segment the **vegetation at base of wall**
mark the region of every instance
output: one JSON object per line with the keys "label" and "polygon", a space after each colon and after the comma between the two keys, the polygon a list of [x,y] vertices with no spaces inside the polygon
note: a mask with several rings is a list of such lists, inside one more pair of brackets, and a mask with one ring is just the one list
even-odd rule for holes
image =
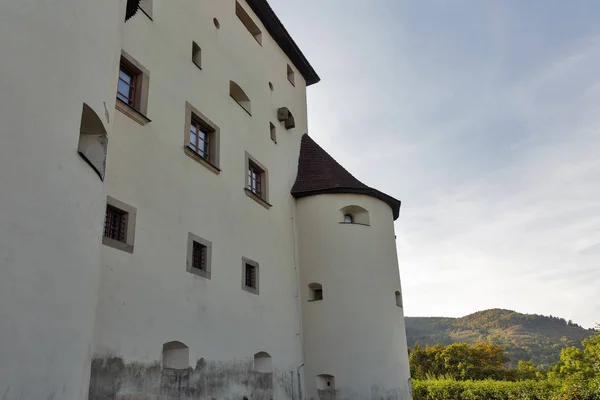
{"label": "vegetation at base of wall", "polygon": [[438,345],[422,348],[418,345],[410,351],[409,357],[411,372],[413,379],[413,400],[600,400],[600,330],[595,335],[582,341],[581,347],[569,347],[562,350],[558,362],[546,370],[538,369],[532,361],[519,361],[516,369],[506,367],[508,359],[501,346],[483,342],[472,345],[467,343],[456,343],[445,346]]}
{"label": "vegetation at base of wall", "polygon": [[581,347],[581,341],[594,334],[594,329],[586,329],[572,322],[558,317],[526,314],[500,309],[492,309],[479,312],[460,318],[426,317],[405,317],[408,345],[412,347],[416,344],[423,346],[439,344],[444,345],[455,343],[468,343],[487,342],[505,347],[508,356],[512,361],[510,367],[517,368],[517,360],[531,360],[541,369],[547,369],[557,362],[563,348],[574,346]]}

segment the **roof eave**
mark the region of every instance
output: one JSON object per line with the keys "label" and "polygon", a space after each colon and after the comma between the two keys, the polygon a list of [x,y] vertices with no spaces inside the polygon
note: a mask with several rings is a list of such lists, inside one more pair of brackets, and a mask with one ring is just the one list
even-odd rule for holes
{"label": "roof eave", "polygon": [[296,44],[266,0],[246,0],[247,3],[254,12],[259,18],[269,33],[303,76],[306,82],[307,87],[320,81],[320,78]]}

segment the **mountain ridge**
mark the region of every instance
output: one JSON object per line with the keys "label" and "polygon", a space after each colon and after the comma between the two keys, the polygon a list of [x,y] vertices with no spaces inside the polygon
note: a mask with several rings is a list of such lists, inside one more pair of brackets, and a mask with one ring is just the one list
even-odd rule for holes
{"label": "mountain ridge", "polygon": [[501,345],[506,348],[507,356],[511,359],[510,366],[515,368],[519,360],[532,361],[541,368],[546,368],[558,361],[563,348],[572,346],[581,347],[581,341],[596,331],[592,329],[586,329],[577,324],[558,317],[533,314],[524,314],[511,310],[496,308],[476,312],[462,317],[405,317],[408,344],[411,348],[416,344],[423,346],[439,344],[445,345],[458,342],[474,343],[483,341]]}

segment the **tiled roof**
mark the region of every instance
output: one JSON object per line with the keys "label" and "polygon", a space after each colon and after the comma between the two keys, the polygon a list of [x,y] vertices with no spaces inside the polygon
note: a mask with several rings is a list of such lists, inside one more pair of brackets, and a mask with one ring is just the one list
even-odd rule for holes
{"label": "tiled roof", "polygon": [[359,181],[334,159],[308,135],[306,133],[302,138],[298,166],[298,170],[296,180],[292,188],[291,193],[295,198],[299,198],[318,194],[331,193],[341,193],[362,194],[376,198],[385,202],[393,209],[394,220],[399,217],[400,201],[386,194],[368,186]]}

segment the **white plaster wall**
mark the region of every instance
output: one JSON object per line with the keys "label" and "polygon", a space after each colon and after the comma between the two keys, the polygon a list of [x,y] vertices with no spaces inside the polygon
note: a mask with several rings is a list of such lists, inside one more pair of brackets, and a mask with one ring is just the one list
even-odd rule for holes
{"label": "white plaster wall", "polygon": [[[163,342],[179,341],[189,346],[191,367],[200,359],[222,361],[249,360],[261,350],[272,356],[274,372],[289,378],[292,370],[296,389],[296,368],[301,365],[300,318],[296,294],[297,285],[292,224],[293,199],[289,193],[295,178],[301,135],[306,132],[306,89],[302,77],[297,72],[295,88],[286,80],[286,64],[290,62],[246,4],[242,3],[263,32],[263,46],[259,45],[235,15],[235,2],[182,0],[174,7],[170,2],[154,1],[153,21],[141,14],[125,25],[124,49],[150,72],[148,115],[152,122],[143,127],[119,112],[115,116],[115,132],[110,142],[106,182],[108,195],[137,208],[137,217],[134,254],[130,254],[108,247],[102,247],[102,270],[100,300],[96,318],[95,354],[113,353],[127,360],[151,363],[160,359]],[[220,127],[220,174],[216,175],[183,153],[186,100]],[[273,206],[268,210],[246,196],[245,150],[269,170],[269,201]],[[212,271],[210,280],[186,272],[186,254],[188,231],[212,242]],[[242,256],[260,263],[260,296],[242,290]],[[236,80],[253,102],[251,117],[229,96],[229,80]],[[277,107],[288,106],[296,118],[296,128],[287,132],[276,117]],[[191,61],[192,40],[202,47],[202,71]],[[270,140],[269,121],[277,127],[277,145]],[[290,396],[277,388],[276,399]],[[212,25],[214,16],[220,21],[220,31]],[[268,87],[269,80],[275,85],[273,93]]]}
{"label": "white plaster wall", "polygon": [[114,103],[114,88],[125,4],[119,1],[74,0],[39,1],[31,0],[2,0],[0,4],[0,158],[0,330],[0,397],[7,400],[54,399],[77,400],[86,399],[99,271],[100,239],[102,232],[104,193],[103,184],[95,173],[77,154],[80,121],[83,103],[87,103],[100,116],[110,135]]}
{"label": "white plaster wall", "polygon": [[[298,199],[295,217],[298,233],[301,279],[304,343],[306,362],[305,371],[306,399],[317,399],[317,376],[323,374],[334,375],[338,399],[409,399],[408,381],[409,369],[403,310],[395,304],[395,290],[401,290],[395,242],[392,210],[386,203],[368,196],[347,194],[328,194]],[[338,210],[349,205],[359,206],[369,211],[370,227],[354,224],[340,224],[342,213]],[[323,285],[323,301],[309,302],[309,285],[312,281]]]}

